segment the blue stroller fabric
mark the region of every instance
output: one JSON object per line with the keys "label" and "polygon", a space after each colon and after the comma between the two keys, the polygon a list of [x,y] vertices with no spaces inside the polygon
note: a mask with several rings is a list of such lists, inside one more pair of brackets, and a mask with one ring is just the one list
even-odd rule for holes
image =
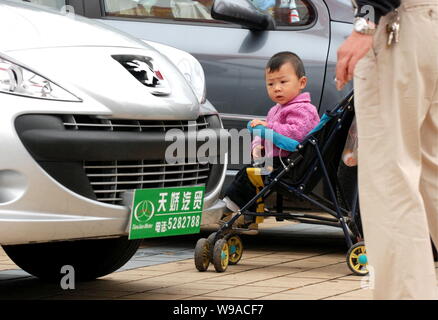
{"label": "blue stroller fabric", "polygon": [[[259,136],[264,139],[266,139],[270,141],[279,148],[288,151],[292,152],[296,150],[300,142],[276,132],[262,125],[260,125],[253,127],[250,126],[251,121],[249,121],[247,125],[248,130],[255,135]],[[324,114],[317,126],[313,129],[307,134],[306,138],[322,129],[327,122],[333,117],[327,114]]]}

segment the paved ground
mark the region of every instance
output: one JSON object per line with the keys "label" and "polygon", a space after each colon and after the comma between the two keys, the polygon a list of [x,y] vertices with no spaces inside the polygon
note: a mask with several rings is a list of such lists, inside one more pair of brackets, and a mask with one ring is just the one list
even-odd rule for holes
{"label": "paved ground", "polygon": [[[302,224],[268,221],[257,236],[243,236],[245,251],[241,261],[238,265],[230,266],[225,273],[216,273],[212,265],[207,272],[199,272],[194,268],[193,258],[194,246],[200,235],[156,239],[145,241],[133,259],[119,271],[95,281],[77,284],[75,290],[64,291],[57,285],[44,283],[21,270],[0,250],[0,299],[133,299],[150,300],[161,299],[165,300],[186,299],[229,299],[233,300],[248,299],[308,300],[321,299],[334,300],[371,299],[371,289],[361,289],[365,283],[364,278],[352,275],[345,262],[346,247],[341,232],[336,228]],[[212,231],[207,229],[201,235],[205,237]]]}

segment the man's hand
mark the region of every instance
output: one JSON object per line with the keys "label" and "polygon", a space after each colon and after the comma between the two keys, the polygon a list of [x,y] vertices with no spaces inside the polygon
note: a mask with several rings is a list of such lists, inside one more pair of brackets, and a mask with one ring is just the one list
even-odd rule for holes
{"label": "man's hand", "polygon": [[255,119],[251,121],[250,126],[253,127],[257,126],[258,125],[262,125],[267,127],[268,123],[267,125],[267,122],[259,119]]}
{"label": "man's hand", "polygon": [[337,53],[336,80],[337,80],[336,85],[338,90],[342,90],[346,83],[353,79],[353,73],[356,65],[359,60],[366,55],[367,52],[372,48],[373,42],[373,35],[365,35],[354,31],[344,42],[338,50]]}

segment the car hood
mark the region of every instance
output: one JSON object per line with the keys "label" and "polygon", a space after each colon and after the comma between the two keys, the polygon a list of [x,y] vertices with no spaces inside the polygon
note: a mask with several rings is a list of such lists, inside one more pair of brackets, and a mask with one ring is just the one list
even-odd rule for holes
{"label": "car hood", "polygon": [[43,8],[35,5],[9,1],[0,0],[0,28],[1,32],[0,51],[22,49],[49,47],[76,46],[115,46],[139,48],[144,48],[145,46],[142,42],[128,35],[95,21],[84,18],[78,15],[70,14],[65,15],[53,10]]}
{"label": "car hood", "polygon": [[[200,107],[195,95],[184,77],[176,67],[155,50],[126,48],[104,47],[66,47],[61,48],[50,48],[18,50],[7,53],[8,57],[13,58],[16,62],[62,87],[87,103],[99,103],[110,109],[114,117],[121,118],[132,118],[133,114],[143,118],[152,119],[196,119],[199,113]],[[154,66],[162,75],[167,82],[170,93],[165,95],[156,95],[147,87],[136,78],[120,63],[113,57],[126,56],[144,57],[152,59]]]}
{"label": "car hood", "polygon": [[[104,105],[113,117],[122,118],[131,118],[134,114],[138,118],[171,120],[182,119],[196,119],[200,111],[200,107],[196,97],[183,75],[169,59],[150,46],[120,32],[109,29],[86,19],[77,17],[73,19],[32,6],[0,0],[0,26],[4,31],[14,26],[14,32],[0,34],[0,51],[16,63],[44,77],[62,87],[81,99],[83,103]],[[122,64],[115,60],[115,56],[134,56],[152,59],[154,66],[162,75],[167,82],[168,94],[158,95],[154,93],[130,73]]]}

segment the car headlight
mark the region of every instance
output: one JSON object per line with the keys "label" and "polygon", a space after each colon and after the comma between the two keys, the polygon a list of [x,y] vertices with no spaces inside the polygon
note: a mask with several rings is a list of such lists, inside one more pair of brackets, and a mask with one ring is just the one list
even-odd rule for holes
{"label": "car headlight", "polygon": [[76,102],[80,102],[81,100],[69,92],[54,83],[32,71],[0,56],[0,92],[35,98]]}
{"label": "car headlight", "polygon": [[206,100],[206,87],[204,70],[198,60],[190,54],[186,52],[169,46],[154,42],[144,40],[144,42],[148,44],[167,57],[170,61],[174,63],[187,80],[195,94],[198,99],[199,103],[203,104]]}
{"label": "car headlight", "polygon": [[[201,104],[205,103],[206,97],[205,75],[202,67],[200,63],[194,58],[192,56],[186,57],[181,59],[177,64],[178,68],[187,80],[190,85],[197,96],[198,100]],[[191,57],[193,59],[187,59]]]}

